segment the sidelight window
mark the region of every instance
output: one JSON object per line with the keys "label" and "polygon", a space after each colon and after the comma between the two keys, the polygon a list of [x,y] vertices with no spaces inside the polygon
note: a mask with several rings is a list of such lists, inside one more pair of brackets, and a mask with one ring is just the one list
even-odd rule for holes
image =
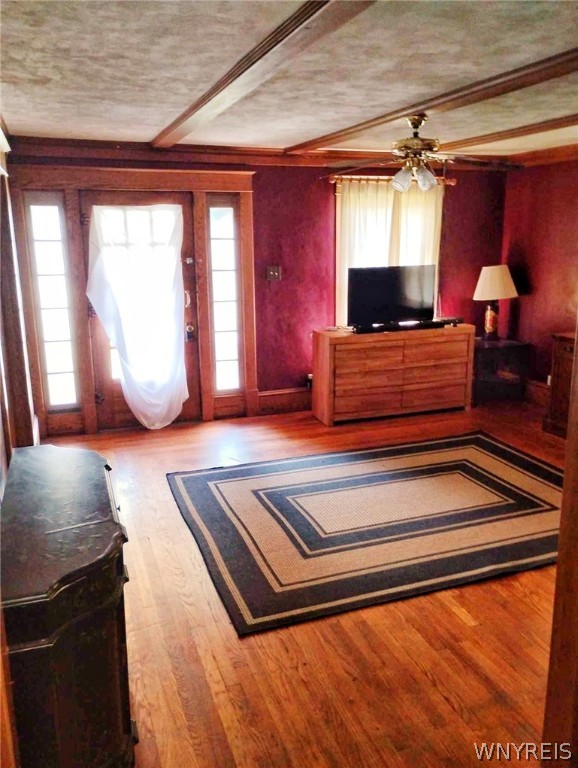
{"label": "sidelight window", "polygon": [[239,317],[240,311],[239,288],[238,249],[235,209],[233,205],[222,203],[209,203],[209,212],[211,297],[216,390],[221,392],[239,389],[241,385],[240,376],[240,345],[241,339]]}
{"label": "sidelight window", "polygon": [[70,290],[68,285],[65,230],[63,224],[63,204],[60,196],[50,193],[35,193],[27,196],[27,208],[33,279],[36,296],[42,370],[48,408],[55,409],[78,406],[77,376],[73,350],[70,296]]}

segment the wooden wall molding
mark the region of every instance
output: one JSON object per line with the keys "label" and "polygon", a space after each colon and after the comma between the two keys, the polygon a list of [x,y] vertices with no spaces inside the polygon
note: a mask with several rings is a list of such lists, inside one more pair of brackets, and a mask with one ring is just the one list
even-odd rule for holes
{"label": "wooden wall molding", "polygon": [[20,165],[11,169],[11,182],[18,188],[47,190],[51,189],[72,190],[85,189],[175,191],[202,191],[233,192],[251,191],[253,171],[225,171],[107,168],[89,167]]}
{"label": "wooden wall molding", "polygon": [[[396,161],[385,163],[378,152],[344,150],[312,151],[308,153],[288,155],[283,149],[273,150],[264,148],[218,147],[207,145],[178,145],[168,149],[153,149],[147,144],[48,139],[24,137],[12,137],[11,142],[15,148],[9,156],[9,169],[12,177],[19,175],[21,167],[32,165],[44,168],[59,167],[68,169],[87,170],[123,167],[123,171],[160,169],[175,172],[202,172],[194,167],[199,165],[259,167],[304,167],[335,168],[336,163],[346,163],[370,169],[373,154],[376,159],[375,167],[393,167]],[[505,159],[513,161],[521,166],[542,165],[578,159],[578,144],[504,157],[496,156],[479,158],[499,161]],[[489,136],[497,136],[501,140],[515,137],[514,131],[497,133],[475,138],[478,143]],[[474,165],[461,165],[456,161],[452,169],[472,171],[479,170]],[[442,149],[450,151],[454,146],[465,147],[465,141],[444,144]],[[239,173],[255,172],[246,170],[222,171],[203,170],[204,173]]]}
{"label": "wooden wall molding", "polygon": [[354,2],[339,0],[309,0],[298,7],[296,11],[269,35],[249,52],[231,69],[152,141],[154,147],[169,147],[186,137],[196,128],[209,122],[274,76],[276,72],[316,41],[336,30],[373,4],[376,0],[358,0]]}
{"label": "wooden wall molding", "polygon": [[459,150],[471,146],[475,146],[479,144],[485,144],[517,138],[567,127],[576,126],[578,131],[578,114],[574,114],[537,123],[503,131],[492,133],[451,142],[444,143],[441,148],[442,152]]}
{"label": "wooden wall molding", "polygon": [[578,160],[578,142],[576,144],[544,150],[530,152],[512,156],[512,160],[524,167],[529,167],[543,165],[547,165],[565,162],[573,162]]}
{"label": "wooden wall molding", "polygon": [[572,73],[578,69],[578,47],[557,55],[538,61],[526,66],[485,79],[417,103],[403,107],[339,131],[300,143],[286,149],[287,153],[302,153],[336,144],[357,137],[366,131],[408,116],[417,112],[439,113],[453,110],[525,88]]}
{"label": "wooden wall molding", "polygon": [[34,408],[27,343],[27,332],[30,333],[30,316],[26,315],[22,297],[21,273],[17,252],[17,233],[22,227],[21,217],[17,215],[13,217],[13,206],[21,214],[21,207],[17,204],[19,199],[18,190],[13,195],[6,176],[1,176],[0,181],[2,187],[0,191],[2,247],[0,268],[1,282],[2,339],[6,368],[8,430],[12,447],[30,446],[38,442],[38,421]]}
{"label": "wooden wall molding", "polygon": [[568,760],[544,760],[541,765],[556,768],[564,766],[578,766],[578,584],[576,558],[578,547],[578,357],[575,353],[573,368],[563,494],[551,648],[543,737],[544,743],[571,743],[572,757]]}
{"label": "wooden wall molding", "polygon": [[272,149],[268,148],[181,144],[165,149],[153,149],[149,144],[129,142],[111,142],[83,140],[50,139],[27,137],[11,137],[12,151],[8,159],[13,169],[17,165],[38,163],[44,165],[75,164],[98,167],[140,167],[171,166],[177,170],[187,170],[187,166],[204,164],[253,166],[324,167],[331,165],[336,159],[367,159],[367,152],[344,150],[323,152],[317,151],[303,155],[287,155],[284,149]]}
{"label": "wooden wall molding", "polygon": [[311,390],[305,387],[291,388],[277,390],[272,390],[262,391],[258,393],[258,411],[259,415],[304,411],[311,410]]}

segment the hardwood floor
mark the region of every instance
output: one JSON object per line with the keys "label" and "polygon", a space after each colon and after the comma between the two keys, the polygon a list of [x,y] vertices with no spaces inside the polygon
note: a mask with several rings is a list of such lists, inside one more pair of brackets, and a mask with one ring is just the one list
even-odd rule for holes
{"label": "hardwood floor", "polygon": [[129,431],[46,441],[92,448],[106,456],[113,468],[112,479],[129,541],[124,550],[130,578],[125,591],[132,705],[141,740],[136,750],[138,768],[433,768],[479,766],[473,743],[540,743],[543,718],[555,574],[554,566],[321,619],[238,639],[211,581],[201,556],[171,497],[165,472],[360,447],[369,447],[482,429],[561,467],[566,441],[541,431],[540,414],[528,404],[486,406],[460,412],[353,423],[327,428],[305,413],[174,426],[157,432]]}

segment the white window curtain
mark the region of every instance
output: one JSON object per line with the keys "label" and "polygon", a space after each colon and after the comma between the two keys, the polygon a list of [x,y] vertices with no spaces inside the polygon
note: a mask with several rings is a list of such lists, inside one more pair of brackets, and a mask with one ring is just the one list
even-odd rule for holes
{"label": "white window curtain", "polygon": [[441,184],[424,193],[415,184],[406,192],[398,192],[392,189],[387,179],[365,177],[360,179],[343,177],[336,184],[336,321],[339,326],[347,323],[347,276],[349,267],[368,267],[400,265],[438,264],[444,188]]}
{"label": "white window curtain", "polygon": [[138,420],[147,428],[159,429],[172,422],[179,413],[188,394],[184,357],[184,291],[180,257],[183,231],[182,207],[175,205],[154,205],[150,206],[93,206],[90,226],[88,296],[111,342],[118,350],[121,366],[121,385],[127,403]]}

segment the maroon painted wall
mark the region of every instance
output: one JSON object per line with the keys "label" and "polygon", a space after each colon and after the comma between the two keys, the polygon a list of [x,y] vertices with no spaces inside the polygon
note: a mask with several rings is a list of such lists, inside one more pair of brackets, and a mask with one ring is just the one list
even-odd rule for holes
{"label": "maroon painted wall", "polygon": [[[322,178],[327,172],[319,168],[270,168],[256,168],[253,182],[258,384],[260,391],[303,386],[312,364],[311,330],[334,323],[335,238],[334,185]],[[473,302],[472,297],[482,265],[500,263],[505,176],[501,172],[455,172],[459,183],[445,192],[440,257],[440,285],[443,315],[462,316],[468,322],[477,322],[480,332],[483,327],[484,306]],[[266,265],[281,265],[282,281],[267,282]]]}
{"label": "maroon painted wall", "polygon": [[533,344],[531,377],[544,380],[550,372],[552,343],[551,333],[574,330],[578,305],[578,161],[547,166],[538,166],[508,173],[506,192],[502,261],[509,264],[521,297],[513,301],[501,321],[501,333]]}
{"label": "maroon painted wall", "polygon": [[444,197],[439,269],[439,288],[442,315],[462,317],[465,322],[475,323],[478,336],[483,330],[483,318],[486,305],[482,302],[474,302],[472,298],[482,266],[500,263],[502,240],[505,173],[493,171],[477,172],[466,171],[452,173],[458,180],[457,186],[447,188]]}
{"label": "maroon painted wall", "polygon": [[[324,168],[260,168],[256,169],[253,181],[254,229],[258,386],[261,391],[304,386],[312,364],[311,330],[334,323],[335,242],[334,185],[321,177],[328,174]],[[266,265],[281,265],[282,277],[281,281],[266,281]]]}

